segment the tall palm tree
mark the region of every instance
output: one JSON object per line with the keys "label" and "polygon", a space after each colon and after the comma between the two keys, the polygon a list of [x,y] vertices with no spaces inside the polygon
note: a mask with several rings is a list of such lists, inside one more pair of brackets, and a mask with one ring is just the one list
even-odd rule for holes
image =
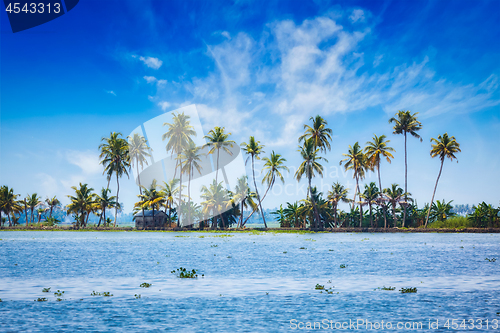
{"label": "tall palm tree", "polygon": [[33,223],[34,215],[34,210],[41,202],[41,197],[38,196],[37,193],[32,194],[32,195],[27,197],[27,206],[30,208],[31,212],[31,216],[30,223]]}
{"label": "tall palm tree", "polygon": [[[124,174],[129,177],[128,171],[131,165],[128,142],[119,136],[123,135],[118,132],[112,132],[109,138],[102,137],[101,141],[103,142],[99,147],[101,152],[99,158],[101,159],[100,163],[105,167],[103,173],[107,174],[108,183],[107,188],[109,188],[109,183],[113,173],[116,175],[117,185],[117,202],[119,202],[119,178]],[[118,206],[116,204],[115,211],[114,226],[116,227]]]}
{"label": "tall palm tree", "polygon": [[[344,162],[344,166],[345,170],[353,170],[353,177],[356,181],[356,186],[354,196],[352,203],[352,210],[354,210],[356,196],[360,194],[359,184],[359,180],[364,179],[366,170],[368,170],[370,166],[367,161],[366,155],[364,153],[358,142],[356,142],[351,148],[350,144],[349,147],[348,154],[342,154],[347,157],[339,162],[341,166]],[[359,227],[363,226],[362,225],[362,220],[363,216],[361,203],[361,199],[359,196],[360,208],[360,222]]]}
{"label": "tall palm tree", "polygon": [[299,143],[308,139],[312,139],[315,148],[319,148],[323,152],[330,151],[331,149],[330,141],[332,140],[331,133],[332,135],[332,130],[327,127],[328,122],[318,115],[315,117],[309,117],[314,122],[312,127],[306,124],[304,125],[305,133],[299,137]]}
{"label": "tall palm tree", "polygon": [[267,230],[267,224],[265,219],[263,210],[262,209],[260,196],[258,190],[256,183],[255,176],[254,159],[260,159],[259,155],[264,153],[264,145],[260,145],[260,141],[255,140],[254,136],[250,136],[248,143],[244,142],[241,145],[244,152],[249,155],[246,161],[246,164],[251,157],[252,167],[252,172],[254,185],[258,203],[261,214],[264,224],[264,225]]}
{"label": "tall palm tree", "polygon": [[94,188],[91,188],[86,184],[79,183],[79,187],[74,186],[70,187],[75,191],[75,196],[67,195],[71,202],[66,207],[68,216],[70,214],[76,214],[76,228],[85,227],[88,220],[88,217],[95,206],[95,202],[96,194],[92,192]]}
{"label": "tall palm tree", "polygon": [[235,192],[233,198],[235,202],[239,201],[241,206],[240,211],[240,220],[238,223],[238,227],[242,228],[245,223],[243,222],[244,208],[251,207],[253,211],[252,210],[252,214],[257,208],[257,203],[252,199],[257,197],[255,192],[251,192],[247,182],[247,177],[246,175],[237,179],[237,183],[235,187]]}
{"label": "tall palm tree", "polygon": [[212,229],[216,229],[218,224],[215,216],[219,216],[222,223],[222,228],[225,229],[226,223],[225,225],[224,217],[222,213],[228,206],[231,200],[228,195],[228,191],[222,186],[222,182],[218,183],[218,185],[215,180],[208,187],[204,185],[201,190],[202,192],[201,197],[205,200],[201,204],[203,208],[202,213],[205,214],[210,214],[214,217],[214,221],[212,224]]}
{"label": "tall palm tree", "polygon": [[328,192],[327,198],[331,205],[332,205],[334,213],[334,222],[336,227],[340,226],[339,225],[337,219],[337,210],[339,202],[343,202],[347,203],[351,201],[347,198],[347,196],[349,189],[346,188],[338,182],[337,182],[332,185],[332,189]]}
{"label": "tall palm tree", "polygon": [[[1,191],[1,195],[0,210],[4,212],[8,216],[9,226],[12,226],[11,213],[13,219],[15,218],[14,214],[22,211],[21,201],[18,201],[17,198],[20,194],[14,194],[13,188],[8,188],[7,186],[3,186]],[[1,221],[1,215],[0,218]]]}
{"label": "tall palm tree", "polygon": [[155,178],[150,185],[149,189],[143,186],[143,194],[138,195],[140,200],[135,204],[135,207],[139,207],[142,209],[147,208],[152,210],[152,216],[154,222],[155,213],[155,209],[158,210],[160,209],[161,205],[165,203],[165,198],[162,192],[157,189],[158,188]]}
{"label": "tall palm tree", "polygon": [[[422,142],[422,138],[420,136],[417,132],[422,128],[422,124],[417,120],[417,116],[418,112],[411,114],[410,110],[404,111],[399,110],[396,114],[396,117],[392,117],[389,119],[389,123],[394,123],[393,134],[404,134],[405,158],[405,185],[404,192],[408,194],[407,181],[407,135],[408,133]],[[402,225],[404,226],[406,217],[406,205],[404,211],[403,221]],[[407,201],[407,197],[405,195],[405,201]]]}
{"label": "tall palm tree", "polygon": [[[381,159],[385,157],[385,158],[389,164],[394,157],[391,153],[396,151],[387,145],[391,140],[387,140],[385,135],[378,136],[374,134],[372,141],[368,141],[365,149],[365,153],[369,163],[372,169],[376,168],[378,172],[379,189],[383,189],[381,184],[380,165]],[[387,224],[387,218],[385,208],[383,208],[384,223]],[[382,192],[379,192],[380,195],[382,200]]]}
{"label": "tall palm tree", "polygon": [[111,193],[111,190],[103,187],[101,190],[101,194],[100,195],[96,195],[95,199],[96,207],[101,211],[100,218],[98,224],[98,228],[100,225],[102,220],[106,222],[106,209],[114,208],[117,205],[116,196],[109,196],[109,193]]}
{"label": "tall palm tree", "polygon": [[53,209],[60,206],[61,203],[60,202],[56,197],[55,195],[54,197],[50,198],[46,198],[45,202],[46,202],[49,207],[50,212],[49,214],[49,218],[53,217],[52,216]]}
{"label": "tall palm tree", "polygon": [[320,149],[316,147],[313,138],[309,138],[304,141],[304,145],[299,147],[299,151],[303,160],[303,161],[295,173],[295,177],[297,181],[301,180],[302,176],[306,176],[308,180],[308,195],[311,199],[316,222],[316,227],[318,228],[320,223],[320,219],[314,199],[311,194],[311,181],[315,174],[316,173],[322,177],[323,175],[323,166],[317,161],[323,160],[327,162],[329,161],[324,158],[318,155]]}
{"label": "tall palm tree", "polygon": [[380,193],[378,188],[377,187],[375,182],[370,182],[370,184],[369,185],[365,184],[365,189],[361,196],[366,202],[369,206],[370,224],[373,229],[374,226],[373,222],[372,209],[372,205],[377,202],[377,198],[379,197]]}
{"label": "tall palm tree", "polygon": [[179,191],[179,179],[173,179],[163,183],[162,192],[165,199],[165,210],[169,209],[168,210],[168,217],[170,225],[169,224],[169,228],[172,222],[172,213],[175,197]]}
{"label": "tall palm tree", "polygon": [[287,160],[281,156],[283,155],[276,154],[273,150],[270,157],[264,157],[263,160],[265,163],[262,171],[268,170],[267,171],[262,180],[262,184],[267,183],[268,187],[264,195],[261,200],[262,203],[268,192],[273,186],[278,177],[284,185],[284,178],[281,172],[285,171],[289,172],[289,170],[284,164]]}
{"label": "tall palm tree", "polygon": [[[209,141],[202,147],[210,147],[208,154],[213,154],[217,151],[216,168],[216,176],[215,180],[216,188],[219,186],[218,179],[219,163],[220,149],[222,149],[228,154],[232,156],[233,153],[227,148],[233,146],[236,142],[228,139],[231,132],[225,133],[225,128],[216,126],[214,129],[210,130],[208,134],[203,137]],[[223,221],[223,217],[221,214],[220,217]]]}
{"label": "tall palm tree", "polygon": [[[179,188],[179,201],[178,208],[180,208],[182,197],[182,159],[180,156],[183,150],[193,142],[192,137],[197,136],[197,134],[194,128],[190,123],[190,116],[184,113],[174,114],[172,123],[164,123],[163,126],[168,126],[167,132],[162,135],[162,140],[169,139],[166,148],[167,152],[171,151],[172,156],[176,153],[176,164],[173,178],[176,179],[177,166],[179,166],[179,174],[180,172],[179,181],[181,186]],[[178,227],[181,224],[180,209],[178,211]]]}
{"label": "tall palm tree", "polygon": [[[189,146],[185,147],[183,151],[179,157],[180,159],[184,160],[184,165],[182,168],[181,173],[188,173],[188,207],[191,207],[190,184],[192,178],[194,174],[195,168],[201,176],[202,166],[198,163],[201,162],[200,156],[202,155],[199,152],[200,148],[196,146],[194,142],[190,142]],[[192,210],[188,209],[188,224],[192,224],[191,217],[191,211]]]}
{"label": "tall palm tree", "polygon": [[[150,153],[151,149],[148,145],[146,139],[141,135],[135,132],[134,135],[128,137],[129,153],[132,168],[135,164],[137,174],[139,190],[142,196],[142,190],[139,171],[139,165],[141,166],[141,170],[143,170],[144,164],[148,164],[146,157],[151,157]],[[144,217],[144,208],[142,208],[142,213]]]}
{"label": "tall palm tree", "polygon": [[[452,162],[456,158],[455,154],[458,152],[461,152],[460,145],[456,140],[454,136],[449,137],[447,133],[438,136],[439,139],[431,138],[431,142],[433,142],[432,147],[430,154],[432,158],[439,157],[441,163],[439,172],[434,189],[430,205],[432,207],[433,202],[439,179],[441,175],[442,170],[445,158],[449,158]],[[429,209],[426,220],[425,225],[426,227],[428,222],[430,211]]]}

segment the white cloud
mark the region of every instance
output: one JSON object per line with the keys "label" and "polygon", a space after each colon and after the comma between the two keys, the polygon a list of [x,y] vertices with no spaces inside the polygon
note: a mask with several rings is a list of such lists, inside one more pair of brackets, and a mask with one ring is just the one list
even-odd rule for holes
{"label": "white cloud", "polygon": [[231,39],[231,37],[229,33],[230,32],[224,31],[220,33],[222,34],[221,35],[227,38],[227,39]]}
{"label": "white cloud", "polygon": [[362,22],[365,20],[365,14],[363,10],[359,9],[355,9],[349,17],[350,20],[354,23],[359,21]]}
{"label": "white cloud", "polygon": [[157,104],[160,106],[163,111],[167,111],[165,110],[171,106],[172,105],[168,102],[166,101],[162,101]]}
{"label": "white cloud", "polygon": [[98,153],[93,152],[89,151],[82,151],[68,150],[65,155],[68,162],[77,166],[82,170],[83,174],[88,175],[94,175],[102,172],[102,167],[99,163],[99,157]]}
{"label": "white cloud", "polygon": [[115,92],[111,90],[109,91],[107,91],[105,92],[114,96],[117,96]]}
{"label": "white cloud", "polygon": [[157,81],[157,79],[153,76],[144,76],[143,78],[145,79],[147,83],[153,83]]}
{"label": "white cloud", "polygon": [[160,59],[152,57],[146,57],[140,56],[139,59],[141,61],[147,66],[150,68],[157,69],[158,69],[162,66],[163,62]]}

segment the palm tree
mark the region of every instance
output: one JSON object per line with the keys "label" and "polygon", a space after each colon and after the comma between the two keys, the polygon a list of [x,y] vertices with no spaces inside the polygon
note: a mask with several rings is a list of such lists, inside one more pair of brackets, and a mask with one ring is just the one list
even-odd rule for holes
{"label": "palm tree", "polygon": [[212,224],[212,229],[216,229],[218,224],[216,216],[218,215],[222,223],[222,227],[224,230],[226,226],[222,212],[225,210],[230,202],[230,199],[228,195],[228,191],[222,186],[222,182],[218,184],[215,181],[207,187],[204,185],[201,190],[202,194],[201,196],[205,201],[200,204],[203,206],[202,214],[210,214],[214,217],[214,221]]}
{"label": "palm tree", "polygon": [[247,177],[246,175],[237,179],[237,183],[235,187],[235,192],[233,198],[235,202],[239,201],[241,205],[240,212],[240,220],[238,225],[241,229],[245,223],[243,221],[244,208],[249,206],[253,209],[251,216],[257,208],[257,203],[254,202],[253,198],[257,198],[255,192],[251,192],[247,182]]}
{"label": "palm tree", "polygon": [[[195,168],[201,176],[202,166],[198,163],[201,162],[200,156],[199,152],[200,148],[196,146],[194,142],[191,142],[188,147],[185,147],[179,158],[184,161],[184,165],[181,171],[183,173],[188,173],[188,207],[191,207],[190,184],[192,178],[194,174]],[[188,213],[188,224],[192,224],[191,219],[191,211],[189,208]]]}
{"label": "palm tree", "polygon": [[9,188],[6,186],[2,186],[1,193],[0,211],[2,211],[8,216],[9,226],[12,226],[11,213],[13,219],[15,218],[14,214],[22,211],[21,202],[17,200],[18,194],[14,194],[13,188]]}
{"label": "palm tree", "polygon": [[248,143],[244,142],[241,145],[246,154],[250,155],[249,156],[246,161],[247,164],[249,158],[251,158],[252,164],[252,172],[254,185],[259,207],[264,224],[264,225],[267,230],[267,224],[265,219],[263,210],[262,209],[260,196],[258,190],[256,183],[255,176],[254,159],[260,159],[259,155],[264,153],[263,149],[265,145],[260,145],[260,141],[255,140],[254,136],[250,136]]}
{"label": "palm tree", "polygon": [[295,174],[295,178],[299,181],[301,180],[302,176],[306,176],[308,180],[308,196],[311,197],[313,209],[316,221],[316,227],[320,227],[319,226],[320,221],[319,216],[314,199],[311,195],[311,183],[312,177],[314,177],[317,172],[322,178],[323,174],[323,166],[317,161],[322,160],[329,162],[325,158],[318,156],[320,149],[316,148],[313,138],[306,139],[303,146],[299,146],[299,151],[302,157],[303,161],[297,170]]}
{"label": "palm tree", "polygon": [[[439,172],[434,189],[430,205],[432,207],[433,202],[438,183],[440,178],[445,158],[449,158],[452,162],[456,158],[455,154],[458,152],[461,152],[460,145],[456,140],[454,136],[449,137],[447,133],[438,136],[439,139],[431,138],[431,142],[433,142],[432,147],[430,154],[432,158],[439,157],[441,161],[440,169]],[[426,220],[425,225],[426,227],[428,222],[430,211],[429,209]]]}
{"label": "palm tree", "polygon": [[311,117],[310,118],[313,122],[313,126],[311,127],[308,125],[304,124],[305,133],[299,137],[299,143],[308,139],[312,139],[315,148],[319,148],[321,151],[326,152],[326,150],[330,151],[331,147],[330,142],[332,139],[331,135],[332,131],[331,129],[326,127],[328,122],[318,115],[315,118]]}
{"label": "palm tree", "polygon": [[117,205],[116,196],[109,196],[109,193],[111,193],[111,190],[103,187],[101,190],[101,194],[96,196],[95,201],[96,205],[99,210],[101,210],[100,218],[98,224],[98,228],[100,225],[102,220],[106,222],[106,209],[114,208]]}
{"label": "palm tree", "polygon": [[[141,166],[141,170],[143,170],[144,164],[148,164],[146,157],[150,157],[149,151],[152,149],[148,145],[146,139],[141,135],[135,132],[134,135],[128,137],[129,153],[132,168],[134,165],[136,166],[138,182],[140,193],[142,196],[142,190],[139,171],[139,165]],[[142,209],[142,214],[144,217],[144,209]]]}
{"label": "palm tree", "polygon": [[[353,146],[349,146],[348,154],[342,154],[347,157],[339,162],[341,166],[344,163],[345,170],[353,170],[353,177],[356,181],[356,187],[352,204],[352,209],[353,211],[357,193],[359,197],[360,192],[359,185],[359,180],[365,178],[365,171],[369,169],[370,166],[364,153],[358,142],[356,142]],[[359,227],[361,227],[362,221],[363,216],[361,202],[360,198],[360,222]]]}
{"label": "palm tree", "polygon": [[369,185],[365,184],[365,189],[362,195],[360,196],[365,200],[369,207],[370,223],[371,227],[373,228],[374,226],[373,221],[372,210],[372,206],[377,200],[380,194],[379,190],[376,185],[375,182],[370,182],[370,184]]}
{"label": "palm tree", "polygon": [[[393,134],[404,134],[405,158],[405,187],[404,189],[405,193],[408,193],[407,184],[407,135],[408,133],[422,142],[422,138],[417,133],[422,127],[421,123],[418,121],[416,116],[418,112],[411,114],[410,110],[404,111],[399,110],[396,114],[397,118],[393,117],[389,119],[389,123],[394,123]],[[406,205],[404,211],[403,223],[402,224],[404,227],[406,216]],[[405,201],[407,201],[407,197],[405,195]]]}
{"label": "palm tree", "polygon": [[300,208],[297,202],[295,202],[292,204],[288,202],[287,201],[287,206],[284,210],[285,215],[286,217],[290,222],[291,227],[297,228],[300,227],[299,217],[300,215]]}
{"label": "palm tree", "polygon": [[281,204],[280,207],[280,208],[270,214],[277,215],[279,224],[280,224],[280,227],[289,227],[291,222],[287,221],[284,209],[283,208]]}
{"label": "palm tree", "polygon": [[[129,177],[128,171],[131,165],[128,142],[119,136],[123,135],[118,132],[112,132],[109,138],[102,137],[101,141],[103,142],[99,147],[101,153],[99,157],[101,159],[100,163],[105,167],[103,173],[107,174],[108,183],[107,188],[109,188],[109,183],[113,173],[116,174],[117,186],[117,193],[116,198],[118,203],[119,191],[119,178],[124,174]],[[116,228],[117,213],[119,206],[115,205],[115,214],[114,225]]]}
{"label": "palm tree", "polygon": [[[391,184],[391,188],[387,188],[383,190],[383,192],[392,207],[394,223],[394,227],[396,227],[397,218],[396,215],[396,205],[400,203],[400,205],[404,203],[406,207],[407,198],[405,201],[400,200],[404,197],[408,197],[407,196],[412,194],[410,193],[403,192],[403,191],[402,187],[401,189],[398,184]],[[386,225],[383,227],[386,228]]]}
{"label": "palm tree", "polygon": [[34,215],[34,209],[42,202],[40,201],[41,197],[38,197],[37,193],[35,193],[30,196],[27,197],[27,205],[30,209],[31,211],[31,216],[30,223],[33,223]]}
{"label": "palm tree", "polygon": [[442,201],[436,200],[436,204],[434,202],[431,208],[431,213],[433,220],[442,221],[446,220],[449,217],[456,215],[456,214],[452,212],[453,207],[450,203],[454,201],[452,200],[448,202],[447,202],[443,199]]}
{"label": "palm tree", "polygon": [[171,214],[173,209],[174,199],[176,195],[179,190],[178,186],[179,184],[179,179],[173,179],[169,181],[164,183],[162,187],[162,192],[165,199],[165,210],[169,209],[168,210],[169,227],[171,226],[172,220],[172,216]]}
{"label": "palm tree", "polygon": [[66,207],[68,215],[72,213],[76,215],[76,227],[79,228],[80,226],[85,227],[88,220],[89,213],[96,207],[95,202],[96,194],[92,192],[94,188],[89,188],[87,184],[79,183],[79,189],[75,186],[71,187],[75,192],[75,196],[68,195],[70,202]]}
{"label": "palm tree", "polygon": [[162,192],[157,190],[156,180],[154,179],[150,185],[149,189],[143,186],[143,194],[138,195],[140,200],[135,204],[135,207],[140,207],[141,209],[148,208],[152,209],[152,216],[154,222],[155,209],[160,210],[161,205],[165,203],[165,198]]}
{"label": "palm tree", "polygon": [[49,216],[50,219],[52,217],[52,213],[54,208],[59,207],[60,203],[61,204],[59,200],[55,196],[51,198],[46,198],[45,202],[46,202],[49,207],[50,211]]}
{"label": "palm tree", "polygon": [[273,150],[270,157],[264,157],[263,160],[265,163],[262,171],[267,170],[265,175],[262,180],[262,184],[267,183],[268,187],[264,195],[261,200],[262,203],[268,192],[273,186],[278,177],[284,185],[284,178],[281,172],[282,170],[289,172],[289,170],[284,164],[287,160],[281,156],[283,155],[276,154]]}
{"label": "palm tree", "polygon": [[346,188],[338,182],[337,182],[332,185],[332,189],[328,192],[327,198],[331,205],[332,205],[334,213],[334,222],[336,227],[340,226],[339,225],[337,219],[337,210],[339,202],[343,202],[347,203],[351,201],[347,198],[347,196],[349,189]]}
{"label": "palm tree", "polygon": [[[378,172],[379,189],[382,189],[380,171],[380,163],[382,158],[385,157],[385,158],[389,164],[394,157],[391,153],[396,151],[387,145],[391,140],[387,140],[385,135],[378,136],[374,134],[373,140],[366,143],[365,152],[368,162],[371,166],[372,169],[376,168]],[[383,209],[384,223],[385,225],[387,222],[387,218],[385,209]],[[382,200],[382,192],[379,193]]]}

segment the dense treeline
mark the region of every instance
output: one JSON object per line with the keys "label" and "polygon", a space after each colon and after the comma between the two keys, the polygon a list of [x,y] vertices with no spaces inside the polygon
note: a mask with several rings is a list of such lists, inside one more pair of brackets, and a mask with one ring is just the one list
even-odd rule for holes
{"label": "dense treeline", "polygon": [[[240,178],[233,191],[228,191],[219,179],[219,161],[221,152],[232,155],[230,148],[237,144],[222,127],[215,127],[204,137],[208,142],[202,147],[196,147],[192,138],[196,133],[190,123],[190,117],[182,113],[173,113],[172,123],[164,123],[166,130],[162,137],[166,144],[166,149],[176,161],[174,174],[171,179],[158,185],[155,179],[148,187],[141,185],[140,172],[147,164],[152,152],[146,139],[138,133],[124,140],[120,133],[112,132],[108,138],[103,138],[100,147],[100,162],[103,166],[108,186],[97,193],[85,183],[72,187],[74,194],[68,196],[70,204],[63,208],[56,197],[43,200],[35,193],[19,200],[12,188],[3,185],[0,190],[0,218],[2,224],[17,225],[22,215],[26,224],[40,223],[43,215],[46,224],[52,225],[61,221],[52,214],[60,209],[73,217],[73,223],[78,228],[87,226],[92,215],[98,217],[97,226],[116,224],[117,214],[121,207],[119,200],[120,178],[135,168],[138,176],[139,194],[134,209],[135,214],[149,210],[153,212],[163,211],[169,217],[165,227],[198,224],[200,228],[211,227],[212,229],[234,227],[242,228],[256,212],[267,229],[267,224],[262,203],[277,181],[284,183],[284,174],[288,172],[285,157],[273,151],[265,157],[264,146],[252,136],[240,145],[251,163],[253,191],[246,176]],[[352,170],[356,186],[352,191],[336,181],[327,193],[320,193],[312,183],[314,178],[323,176],[324,164],[329,162],[324,155],[331,150],[332,131],[321,116],[311,117],[312,125],[304,124],[304,134],[298,138],[298,149],[302,162],[293,176],[299,182],[304,178],[308,184],[306,198],[292,203],[288,202],[272,213],[282,227],[322,229],[327,228],[358,227],[412,227],[427,226],[430,221],[434,227],[447,226],[446,221],[453,219],[452,227],[499,227],[499,209],[483,202],[477,206],[459,208],[468,212],[467,217],[457,217],[450,202],[434,200],[445,159],[454,160],[461,147],[455,138],[445,133],[431,140],[431,158],[439,157],[440,167],[430,202],[419,209],[407,187],[407,140],[409,136],[422,140],[418,133],[422,126],[415,113],[408,111],[400,111],[388,121],[393,125],[393,134],[400,134],[404,137],[405,174],[404,189],[395,183],[387,187],[382,186],[381,167],[384,162],[391,163],[395,151],[390,145],[386,135],[375,136],[363,147],[357,142],[350,146],[339,163],[347,171]],[[200,156],[202,148],[208,148],[208,154],[213,154],[216,173],[212,184],[201,187],[201,197],[204,201],[200,205],[192,202],[191,181],[197,173],[201,174]],[[255,160],[264,160],[262,184],[266,190],[259,194],[255,173]],[[368,171],[377,172],[378,182],[360,185]],[[111,195],[110,181],[116,177],[117,190],[116,195]],[[340,203],[348,204],[349,211],[340,210]],[[114,208],[114,220],[106,216]]]}

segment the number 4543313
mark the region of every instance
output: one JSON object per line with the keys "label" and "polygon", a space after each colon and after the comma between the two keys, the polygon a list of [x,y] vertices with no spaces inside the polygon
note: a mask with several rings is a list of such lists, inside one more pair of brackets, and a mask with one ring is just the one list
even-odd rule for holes
{"label": "number 4543313", "polygon": [[61,3],[23,3],[25,4],[17,3],[9,3],[6,9],[7,12],[16,14],[21,12],[34,14],[37,13],[41,14],[44,13],[53,13],[58,14],[61,10]]}
{"label": "number 4543313", "polygon": [[456,330],[459,329],[498,329],[499,325],[498,324],[498,320],[494,319],[490,321],[487,319],[484,320],[480,319],[470,319],[466,320],[466,319],[461,320],[453,319],[447,319],[444,325],[445,328]]}

